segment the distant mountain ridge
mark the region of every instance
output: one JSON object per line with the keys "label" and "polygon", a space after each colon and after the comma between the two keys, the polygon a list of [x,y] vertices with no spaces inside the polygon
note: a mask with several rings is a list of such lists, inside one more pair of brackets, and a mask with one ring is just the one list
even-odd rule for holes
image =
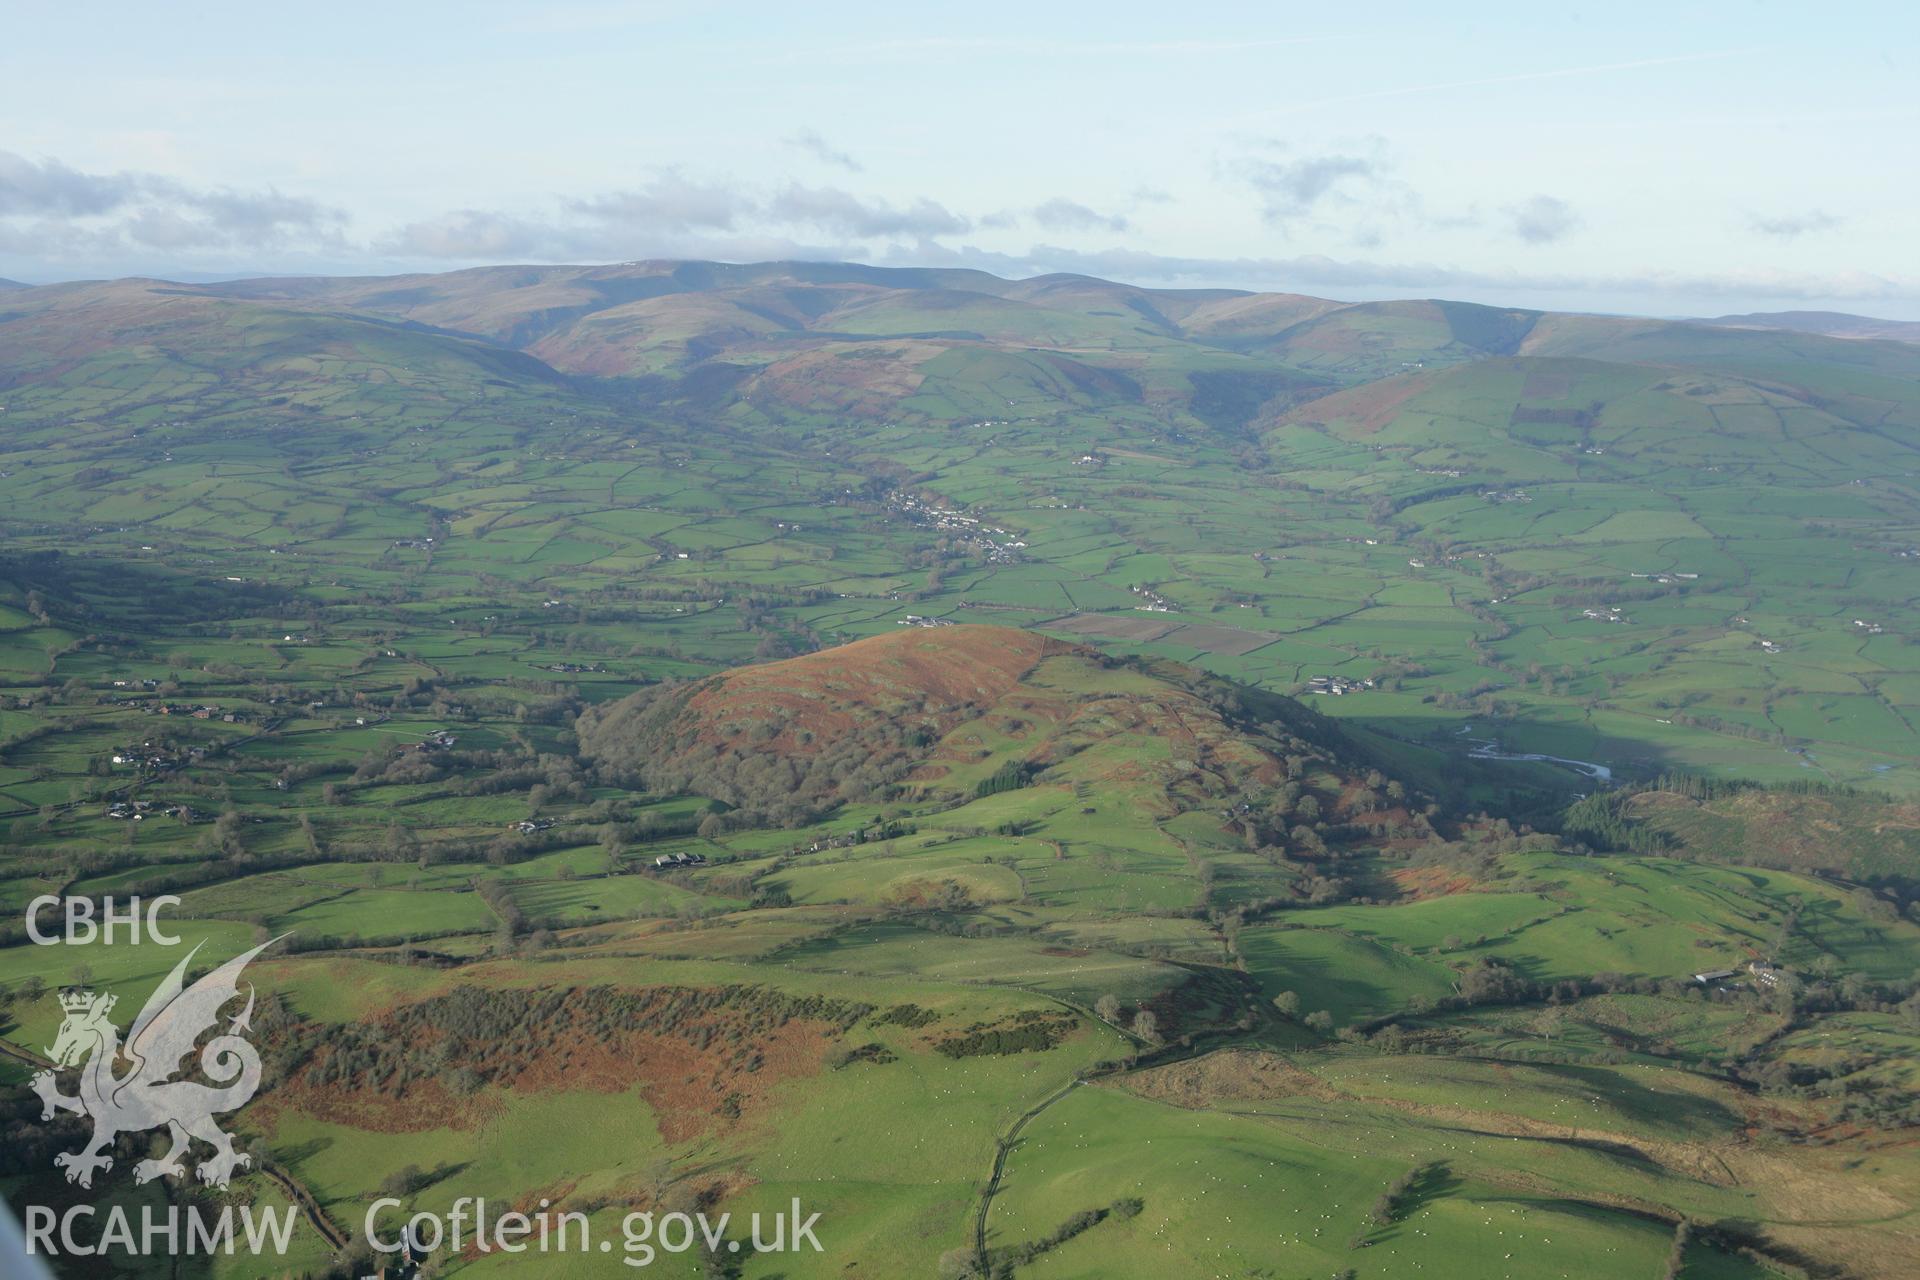
{"label": "distant mountain ridge", "polygon": [[1920,322],[1890,320],[1837,312],[1795,310],[1791,311],[1729,315],[1694,322],[1721,327],[1788,331],[1851,339],[1876,339],[1920,343]]}
{"label": "distant mountain ridge", "polygon": [[322,369],[392,367],[417,382],[426,370],[455,401],[510,382],[634,394],[660,415],[747,424],[879,429],[898,423],[1038,422],[1063,414],[1097,414],[1148,430],[1206,431],[1240,449],[1278,422],[1323,420],[1302,406],[1375,382],[1382,412],[1410,379],[1507,359],[1570,358],[1770,378],[1769,387],[1831,408],[1844,386],[1795,392],[1772,373],[1784,358],[1801,369],[1870,366],[1897,380],[1908,376],[1910,347],[1852,341],[1920,326],[1811,312],[1697,321],[1547,312],[1427,298],[1353,303],[1295,294],[1143,287],[1066,273],[1011,280],[973,269],[897,268],[822,262],[639,261],[597,266],[504,266],[390,277],[280,277],[191,284],[129,279],[12,289],[0,333],[0,379],[13,386],[80,377],[72,356],[168,365],[171,378],[190,381],[204,368],[243,378],[255,395],[311,392]]}

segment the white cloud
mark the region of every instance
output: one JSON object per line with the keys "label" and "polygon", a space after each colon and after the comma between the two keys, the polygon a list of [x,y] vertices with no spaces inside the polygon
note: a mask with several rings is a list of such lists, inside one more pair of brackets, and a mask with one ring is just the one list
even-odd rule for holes
{"label": "white cloud", "polygon": [[663,170],[636,188],[566,203],[567,210],[595,220],[621,224],[642,231],[683,232],[693,230],[729,230],[755,213],[756,202],[737,188],[720,182],[689,180],[677,170]]}
{"label": "white cloud", "polygon": [[1513,234],[1528,244],[1547,244],[1563,239],[1578,227],[1580,219],[1570,204],[1561,199],[1545,195],[1538,195],[1505,210]]}
{"label": "white cloud", "polygon": [[807,153],[824,163],[856,173],[864,171],[864,166],[848,152],[832,146],[818,132],[811,130],[802,130],[785,138],[787,145]]}
{"label": "white cloud", "polygon": [[1384,163],[1375,158],[1350,154],[1326,154],[1282,161],[1249,159],[1242,164],[1242,172],[1246,180],[1261,196],[1263,218],[1270,222],[1283,224],[1309,214],[1344,182],[1356,180],[1363,185],[1376,181],[1383,173]]}
{"label": "white cloud", "polygon": [[1081,231],[1102,230],[1116,233],[1126,231],[1130,225],[1124,216],[1103,214],[1083,204],[1061,197],[1056,197],[1035,207],[1031,213],[1033,220],[1044,229],[1055,231]]}
{"label": "white cloud", "polygon": [[1803,236],[1837,228],[1844,220],[1815,208],[1802,214],[1773,216],[1751,215],[1749,221],[1752,230],[1780,239],[1795,239]]}
{"label": "white cloud", "polygon": [[1055,197],[1031,208],[1003,210],[980,217],[979,224],[984,229],[1009,229],[1030,222],[1048,231],[1102,231],[1118,233],[1128,230],[1131,223],[1124,215],[1103,213],[1085,204],[1063,197]]}
{"label": "white cloud", "polygon": [[899,208],[883,200],[860,197],[838,188],[810,188],[793,184],[768,201],[763,211],[766,220],[777,225],[808,225],[861,239],[903,235],[928,236],[955,234],[969,230],[971,221],[924,197]]}
{"label": "white cloud", "polygon": [[0,217],[10,245],[40,245],[49,255],[137,246],[181,250],[279,247],[299,240],[336,243],[345,214],[309,198],[287,195],[271,188],[247,192],[230,188],[193,188],[164,176],[140,172],[86,173],[51,158],[38,161],[0,150]]}

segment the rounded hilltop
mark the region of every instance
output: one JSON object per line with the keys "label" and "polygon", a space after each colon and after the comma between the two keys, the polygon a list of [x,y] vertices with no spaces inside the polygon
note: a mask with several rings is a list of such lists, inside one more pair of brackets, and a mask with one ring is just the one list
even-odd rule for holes
{"label": "rounded hilltop", "polygon": [[700,794],[762,818],[781,821],[822,814],[847,801],[957,802],[1009,785],[1125,787],[1156,813],[1218,806],[1312,769],[1326,776],[1330,807],[1338,807],[1346,780],[1368,772],[1371,762],[1332,722],[1289,698],[1229,682],[1178,664],[1123,658],[1026,630],[990,625],[905,628],[799,657],[729,671],[701,681],[654,686],[583,714],[577,726],[582,748],[608,778],[657,793]]}
{"label": "rounded hilltop", "polygon": [[945,722],[954,712],[990,705],[1007,694],[1048,656],[1092,651],[1034,632],[994,624],[904,628],[786,660],[737,669],[708,682],[690,699],[689,710],[717,726],[776,718],[784,730],[767,748],[807,752],[832,739],[839,722],[869,713],[918,717],[924,728]]}
{"label": "rounded hilltop", "polygon": [[676,757],[741,749],[765,757],[812,758],[863,750],[870,755],[889,755],[890,749],[925,750],[958,725],[1003,701],[1049,656],[1076,654],[1097,662],[1099,656],[1080,646],[1021,629],[990,625],[904,628],[789,659],[734,669],[698,682],[653,687],[586,714],[581,721],[582,747],[600,759],[642,765],[669,742]]}

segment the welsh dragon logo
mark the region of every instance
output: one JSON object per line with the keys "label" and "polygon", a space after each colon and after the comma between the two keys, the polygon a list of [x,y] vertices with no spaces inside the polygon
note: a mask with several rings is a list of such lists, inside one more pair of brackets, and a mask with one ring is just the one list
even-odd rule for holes
{"label": "welsh dragon logo", "polygon": [[[94,1172],[113,1166],[105,1151],[118,1134],[167,1127],[173,1144],[161,1158],[141,1160],[134,1168],[135,1182],[144,1183],[161,1176],[184,1177],[183,1159],[195,1139],[213,1148],[213,1154],[196,1165],[200,1181],[224,1189],[235,1171],[252,1163],[250,1157],[233,1149],[233,1138],[214,1122],[214,1115],[236,1110],[250,1100],[262,1079],[259,1055],[241,1033],[249,1031],[255,991],[248,984],[246,1006],[200,1051],[199,1068],[214,1085],[173,1078],[203,1033],[217,1024],[222,1007],[239,995],[239,978],[246,965],[276,939],[238,955],[184,990],[184,975],[199,946],[182,959],[147,1001],[129,1031],[124,1045],[109,1015],[118,997],[87,991],[61,993],[59,997],[66,1016],[49,1054],[57,1069],[81,1066],[76,1096],[58,1093],[55,1070],[41,1070],[29,1082],[43,1102],[42,1120],[64,1109],[92,1119],[92,1137],[82,1150],[53,1157],[69,1181],[90,1189]],[[132,1064],[123,1074],[114,1074],[117,1061]]]}

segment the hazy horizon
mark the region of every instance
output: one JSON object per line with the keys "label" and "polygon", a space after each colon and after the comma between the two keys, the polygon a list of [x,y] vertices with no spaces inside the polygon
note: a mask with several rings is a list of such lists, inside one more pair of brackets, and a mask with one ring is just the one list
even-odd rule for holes
{"label": "hazy horizon", "polygon": [[[169,284],[210,285],[268,279],[393,278],[471,270],[530,268],[551,269],[595,269],[621,266],[623,262],[586,262],[564,263],[503,262],[456,267],[447,266],[417,270],[321,272],[186,272],[169,275],[79,276],[39,280],[0,277],[4,280],[35,287],[69,284],[110,283],[117,280],[150,279]],[[1808,306],[1784,306],[1763,310],[1725,310],[1710,314],[1666,313],[1588,308],[1521,308],[1572,314],[1633,318],[1707,321],[1753,314],[1836,314],[1899,323],[1903,316]],[[1091,277],[1140,288],[1202,288],[1251,294],[1292,292],[1342,303],[1361,303],[1379,301],[1464,301],[1506,306],[1498,300],[1442,295],[1423,296],[1391,291],[1313,294],[1296,291],[1236,287],[1230,284],[1174,286],[1157,285],[1127,278]],[[780,262],[819,266],[850,265],[889,270],[912,270],[911,265],[858,263],[828,259],[776,259],[757,262],[682,258],[632,261],[705,262],[739,266],[767,265]],[[1051,274],[1083,274],[1036,272],[1017,274],[989,273],[1003,280],[1031,280]]]}
{"label": "hazy horizon", "polygon": [[1234,287],[1355,299],[1433,296],[1545,309],[1684,316],[1801,308],[1920,319],[1920,264],[1905,215],[1920,191],[1904,153],[1915,16],[1888,5],[1849,10],[1814,32],[1785,5],[1699,13],[1635,6],[1569,17],[1511,5],[1460,16],[1389,3],[1358,24],[1237,5],[1177,14],[1147,6],[985,6],[959,31],[945,18],[850,4],[803,15],[755,3],[716,14],[666,3],[575,3],[531,12],[508,4],[351,5],[319,29],[236,4],[215,4],[191,17],[124,4],[19,14],[0,62],[0,276],[31,282],[130,275],[389,274],[487,264],[650,258],[844,260],[878,265],[969,266],[1013,276],[1069,271],[1157,286]]}

